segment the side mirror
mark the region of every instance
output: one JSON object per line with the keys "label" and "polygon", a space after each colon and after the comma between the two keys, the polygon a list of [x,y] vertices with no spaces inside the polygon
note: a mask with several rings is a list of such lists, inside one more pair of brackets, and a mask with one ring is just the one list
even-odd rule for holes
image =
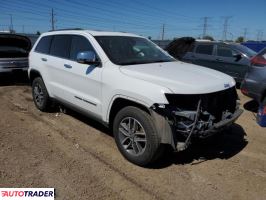
{"label": "side mirror", "polygon": [[233,58],[234,57],[236,62],[240,60],[242,57],[242,55],[240,54],[233,54]]}
{"label": "side mirror", "polygon": [[92,51],[85,51],[83,52],[79,52],[77,56],[77,62],[83,64],[97,64],[101,63],[97,60],[97,58],[96,54]]}

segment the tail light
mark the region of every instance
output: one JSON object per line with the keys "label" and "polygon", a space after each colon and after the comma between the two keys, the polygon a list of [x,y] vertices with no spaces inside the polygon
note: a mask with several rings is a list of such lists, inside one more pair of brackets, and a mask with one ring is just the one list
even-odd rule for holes
{"label": "tail light", "polygon": [[245,88],[241,88],[241,90],[242,94],[247,95],[248,95],[248,90]]}
{"label": "tail light", "polygon": [[264,56],[258,55],[256,56],[255,56],[250,60],[252,65],[261,66],[266,66],[266,58],[265,60]]}

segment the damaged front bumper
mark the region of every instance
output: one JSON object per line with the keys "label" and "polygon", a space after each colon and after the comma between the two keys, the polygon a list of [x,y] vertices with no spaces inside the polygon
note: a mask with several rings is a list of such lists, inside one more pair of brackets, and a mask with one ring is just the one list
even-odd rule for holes
{"label": "damaged front bumper", "polygon": [[[191,98],[185,100],[179,103],[181,107],[176,104],[154,104],[151,108],[151,112],[155,120],[157,128],[161,138],[161,142],[166,144],[170,144],[175,150],[180,151],[186,149],[189,145],[192,137],[201,138],[205,138],[210,136],[224,129],[234,123],[238,118],[242,114],[243,110],[239,109],[239,105],[237,102],[237,98],[236,93],[233,92],[234,95],[228,95],[233,91],[228,91],[221,93],[224,95],[218,94],[205,96],[201,95],[197,96],[193,96],[193,102],[190,101]],[[180,100],[183,97],[178,96]],[[215,104],[211,105],[212,102],[215,102]]]}
{"label": "damaged front bumper", "polygon": [[219,122],[214,124],[210,129],[205,131],[205,133],[208,137],[208,135],[212,135],[212,133],[216,133],[217,131],[221,131],[220,130],[225,128],[233,124],[240,116],[243,112],[243,110],[241,109],[239,109],[235,111],[236,112],[232,114],[231,118],[225,119]]}

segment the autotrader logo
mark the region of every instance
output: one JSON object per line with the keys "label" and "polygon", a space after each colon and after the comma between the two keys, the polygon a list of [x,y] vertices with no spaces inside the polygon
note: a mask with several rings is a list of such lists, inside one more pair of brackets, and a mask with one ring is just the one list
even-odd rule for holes
{"label": "autotrader logo", "polygon": [[10,200],[24,200],[28,199],[35,200],[35,199],[42,200],[54,200],[55,196],[54,188],[0,188],[0,199],[3,200],[7,199]]}

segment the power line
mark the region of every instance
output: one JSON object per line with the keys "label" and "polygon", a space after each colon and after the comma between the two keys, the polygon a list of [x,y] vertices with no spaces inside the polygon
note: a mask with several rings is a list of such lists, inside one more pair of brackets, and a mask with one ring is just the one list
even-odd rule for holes
{"label": "power line", "polygon": [[[121,16],[125,16],[121,14],[123,13],[110,12],[110,9],[104,9],[104,10],[100,7],[98,7],[97,12],[98,14],[98,11],[104,13],[103,17],[96,16],[92,16],[90,11],[89,13],[83,9],[81,9],[90,5],[83,3],[82,5],[76,4],[73,2],[69,2],[69,1],[65,3],[72,3],[71,7],[79,8],[79,12],[77,13],[70,9],[64,9],[60,6],[52,7],[58,11],[56,16],[57,19],[61,18],[60,22],[67,23],[69,23],[66,21],[73,21],[73,23],[75,19],[75,24],[78,22],[83,25],[88,23],[80,22],[80,18],[82,14],[82,18],[86,17],[90,19],[90,23],[96,25],[100,27],[102,27],[104,22],[119,23],[117,24],[113,24],[112,27],[115,25],[126,27],[125,25],[128,25],[131,29],[134,25],[135,29],[139,29],[139,30],[143,29],[148,30],[157,29],[155,25],[153,26],[152,27],[152,23],[143,23],[143,18],[141,18],[142,20],[137,22],[134,16],[134,23],[132,22],[122,20]],[[40,15],[40,13],[46,13],[46,9],[50,6],[52,6],[48,4],[37,2],[37,3],[29,0],[28,1],[20,2],[24,5],[21,6],[31,6],[31,8],[33,8],[35,12],[30,12],[33,14]],[[172,27],[172,28],[177,30],[181,30],[179,26],[177,25],[172,26],[168,24],[168,26]],[[54,2],[53,0],[53,3],[57,3],[61,5],[61,3],[59,2]],[[120,17],[116,17],[111,14],[115,14]],[[133,14],[133,12],[126,12],[129,14]],[[61,11],[63,13],[61,17],[60,16]],[[192,28],[188,28],[186,29],[192,30]],[[101,20],[103,23],[99,23]],[[105,27],[107,26],[105,23]],[[119,5],[121,4],[116,4]],[[125,11],[127,10],[122,10]]]}

